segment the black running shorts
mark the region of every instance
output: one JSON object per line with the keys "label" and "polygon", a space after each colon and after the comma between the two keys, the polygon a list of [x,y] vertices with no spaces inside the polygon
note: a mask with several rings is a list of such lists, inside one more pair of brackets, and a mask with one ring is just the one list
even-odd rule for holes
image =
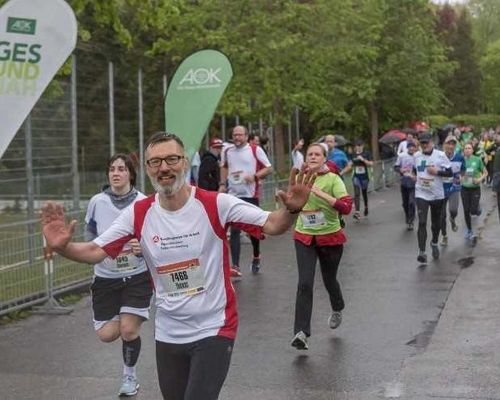
{"label": "black running shorts", "polygon": [[149,272],[146,271],[141,273],[124,278],[112,279],[95,276],[91,288],[93,313],[95,321],[109,321],[113,319],[121,313],[135,314],[145,319],[149,319],[149,310],[153,293],[152,284]]}

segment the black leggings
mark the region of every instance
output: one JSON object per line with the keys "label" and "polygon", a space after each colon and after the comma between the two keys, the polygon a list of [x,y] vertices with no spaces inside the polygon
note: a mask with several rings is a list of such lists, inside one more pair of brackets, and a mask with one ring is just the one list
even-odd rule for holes
{"label": "black leggings", "polygon": [[164,400],[214,400],[218,399],[219,394],[228,372],[233,348],[234,340],[219,336],[212,336],[195,342],[183,344],[175,344],[156,341],[156,353],[157,369],[160,388]]}
{"label": "black leggings", "polygon": [[479,215],[480,211],[480,206],[481,188],[469,188],[463,187],[461,191],[463,211],[464,211],[464,217],[468,230],[472,230],[471,215]]}
{"label": "black leggings", "polygon": [[401,186],[402,205],[404,210],[407,224],[414,222],[415,214],[415,187],[410,188],[403,186]]}
{"label": "black leggings", "polygon": [[364,189],[356,185],[354,185],[354,195],[355,210],[358,211],[360,210],[360,194],[362,194],[365,209],[369,208],[368,207],[368,194],[367,190],[369,189]]}
{"label": "black leggings", "polygon": [[417,233],[419,250],[424,252],[426,248],[427,232],[427,219],[429,206],[431,210],[431,221],[432,243],[437,244],[441,227],[441,214],[443,210],[444,199],[428,201],[417,197],[416,202],[419,224]]}
{"label": "black leggings", "polygon": [[324,284],[329,294],[331,306],[333,311],[340,311],[344,309],[345,305],[340,285],[336,277],[339,265],[343,252],[343,245],[317,247],[314,242],[309,247],[299,241],[295,240],[295,245],[299,277],[296,298],[294,333],[302,331],[309,337],[311,333],[310,325],[313,303],[313,293],[314,279],[317,259],[319,258],[321,271]]}
{"label": "black leggings", "polygon": [[[231,227],[230,234],[230,243],[231,255],[232,261],[234,266],[239,266],[241,248],[240,237],[241,230]],[[252,236],[250,236],[251,241],[253,249],[253,257],[256,258],[260,257],[260,240]],[[256,198],[240,198],[243,200],[254,205],[258,206],[260,201]]]}

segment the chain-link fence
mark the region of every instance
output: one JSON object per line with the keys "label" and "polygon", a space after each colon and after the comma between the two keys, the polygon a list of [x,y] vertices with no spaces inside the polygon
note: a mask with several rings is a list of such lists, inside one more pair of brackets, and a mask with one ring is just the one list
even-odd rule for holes
{"label": "chain-link fence", "polygon": [[[92,269],[89,265],[75,263],[55,254],[53,261],[53,270],[49,269],[49,262],[44,251],[43,239],[38,219],[0,225],[0,247],[2,251],[0,255],[0,315],[47,301],[52,290],[50,286],[53,286],[53,294],[59,294],[88,284],[92,275]],[[83,212],[68,213],[68,217],[76,219],[80,222],[75,236],[75,240],[82,240],[83,234],[82,230],[84,214]]]}

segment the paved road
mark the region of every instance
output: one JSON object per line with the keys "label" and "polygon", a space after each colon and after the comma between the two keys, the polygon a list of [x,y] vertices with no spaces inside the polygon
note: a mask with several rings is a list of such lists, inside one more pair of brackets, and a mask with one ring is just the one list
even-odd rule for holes
{"label": "paved road", "polygon": [[[416,260],[417,249],[415,233],[405,231],[398,190],[389,190],[371,195],[371,216],[355,225],[349,217],[347,230],[349,237],[339,275],[347,305],[342,326],[336,332],[328,329],[329,303],[318,273],[316,283],[310,348],[309,352],[298,352],[290,346],[297,274],[292,240],[289,234],[279,238],[268,238],[263,245],[263,273],[253,277],[247,269],[243,280],[236,284],[240,311],[240,329],[229,376],[221,396],[221,400],[304,400],[373,399],[397,397],[405,363],[411,357],[424,352],[452,288],[461,270],[460,262],[474,250],[465,246],[461,233],[451,234],[449,246],[443,251],[441,259],[423,268],[418,266]],[[34,316],[24,321],[0,329],[0,386],[2,399],[114,399],[121,373],[121,344],[101,344],[94,334],[90,318],[89,297],[76,304],[74,313],[67,316]],[[142,387],[137,399],[160,399],[155,368],[152,323],[147,323],[143,330],[143,350],[139,363],[139,376]],[[249,260],[249,246],[244,246],[244,257]]]}

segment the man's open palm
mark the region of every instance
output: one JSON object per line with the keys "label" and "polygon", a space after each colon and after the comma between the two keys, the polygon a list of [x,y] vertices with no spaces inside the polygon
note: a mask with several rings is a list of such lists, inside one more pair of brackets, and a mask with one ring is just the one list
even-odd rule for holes
{"label": "man's open palm", "polygon": [[286,193],[280,190],[277,194],[283,203],[288,210],[294,212],[302,209],[307,201],[316,177],[316,174],[309,171],[302,170],[300,171],[294,168],[293,168],[289,177],[289,185]]}
{"label": "man's open palm", "polygon": [[63,207],[62,205],[51,202],[47,202],[42,206],[41,213],[42,231],[47,241],[48,246],[57,250],[65,248],[70,241],[74,233],[77,222],[76,220],[71,221],[69,225],[65,223]]}

